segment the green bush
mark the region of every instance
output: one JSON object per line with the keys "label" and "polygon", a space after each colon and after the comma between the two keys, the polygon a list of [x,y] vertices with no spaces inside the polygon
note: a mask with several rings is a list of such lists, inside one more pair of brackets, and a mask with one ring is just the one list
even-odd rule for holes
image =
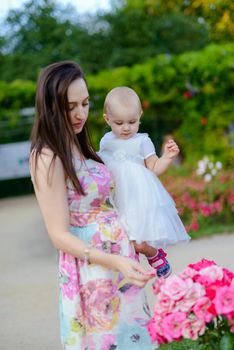
{"label": "green bush", "polygon": [[101,118],[103,102],[106,91],[118,85],[127,85],[135,89],[140,96],[144,110],[142,121],[142,130],[149,132],[156,145],[161,144],[163,135],[173,133],[182,148],[182,153],[188,162],[193,162],[205,154],[214,156],[218,160],[222,160],[225,166],[230,166],[233,162],[234,157],[233,142],[233,136],[234,104],[233,96],[234,80],[234,44],[212,45],[201,51],[185,53],[180,55],[160,55],[142,65],[136,65],[132,68],[119,68],[108,72],[104,71],[95,76],[90,76],[88,80],[91,92],[91,96],[95,96],[94,113],[94,123],[98,124],[103,123]]}
{"label": "green bush", "polygon": [[[215,160],[221,160],[225,167],[231,166],[234,160],[233,137],[234,101],[233,97],[234,79],[234,44],[226,44],[224,45],[211,45],[199,52],[189,52],[178,55],[159,55],[143,64],[138,64],[130,68],[126,67],[117,68],[110,71],[103,71],[95,75],[87,77],[91,99],[91,104],[89,124],[91,125],[94,142],[97,148],[100,138],[107,129],[102,116],[102,109],[105,96],[110,89],[119,85],[127,85],[136,90],[142,101],[144,112],[142,119],[141,131],[148,132],[155,143],[158,150],[165,134],[172,133],[182,148],[182,154],[186,161],[192,163],[201,158],[204,154],[213,156]],[[19,115],[19,109],[34,106],[35,90],[35,82],[17,81],[8,84],[0,81],[0,119],[2,130],[0,137],[0,143],[27,139],[30,127],[30,119],[26,128],[23,122],[26,118]],[[7,129],[11,129],[12,133],[8,133]]]}
{"label": "green bush", "polygon": [[0,124],[1,128],[0,139],[0,144],[2,143],[15,142],[29,139],[30,132],[32,125],[33,115],[23,115],[22,109],[29,108],[34,106],[35,94],[36,88],[35,83],[31,81],[16,80],[8,84],[7,82],[0,81]]}

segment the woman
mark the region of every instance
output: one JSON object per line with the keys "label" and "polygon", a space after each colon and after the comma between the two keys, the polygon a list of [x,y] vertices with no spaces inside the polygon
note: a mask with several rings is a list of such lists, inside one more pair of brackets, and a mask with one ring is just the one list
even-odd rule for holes
{"label": "woman", "polygon": [[39,78],[36,97],[36,118],[32,133],[31,172],[37,198],[52,243],[59,252],[61,335],[64,350],[117,350],[138,349],[147,350],[153,348],[145,327],[150,313],[144,294],[143,288],[152,275],[140,266],[135,253],[120,223],[118,215],[112,204],[111,195],[113,183],[109,172],[92,148],[88,135],[86,124],[89,108],[89,96],[86,83],[80,67],[74,62],[66,61],[53,64],[45,68]]}

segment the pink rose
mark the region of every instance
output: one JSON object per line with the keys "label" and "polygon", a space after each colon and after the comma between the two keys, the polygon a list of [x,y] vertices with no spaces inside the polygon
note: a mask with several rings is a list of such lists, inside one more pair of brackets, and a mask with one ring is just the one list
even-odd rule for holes
{"label": "pink rose", "polygon": [[234,273],[229,270],[225,268],[223,268],[223,281],[228,285],[230,285],[234,279]]}
{"label": "pink rose", "polygon": [[194,313],[197,317],[198,318],[205,322],[209,323],[212,320],[213,316],[208,310],[211,305],[211,301],[205,296],[201,298],[197,300],[197,301],[193,308]]}
{"label": "pink rose", "polygon": [[161,287],[161,290],[164,294],[168,295],[171,299],[176,300],[178,300],[184,297],[188,291],[188,289],[192,286],[193,282],[190,278],[184,280],[178,276],[177,275],[173,275],[173,276],[166,280],[165,285],[164,283]]}
{"label": "pink rose", "polygon": [[197,274],[196,270],[195,270],[190,267],[186,267],[179,275],[182,279],[185,279],[189,277],[193,279],[193,277]]}
{"label": "pink rose", "polygon": [[194,302],[190,303],[192,302],[187,298],[183,298],[183,299],[177,301],[174,308],[174,311],[180,312],[184,312],[189,313],[191,310],[192,305],[193,307]]}
{"label": "pink rose", "polygon": [[207,286],[206,287],[206,294],[210,300],[213,300],[215,298],[217,290],[222,287],[226,286],[226,283],[222,281],[217,281]]}
{"label": "pink rose", "polygon": [[234,311],[232,312],[225,315],[225,316],[229,321],[229,325],[234,325]]}
{"label": "pink rose", "polygon": [[223,315],[233,312],[234,312],[234,285],[230,285],[228,288],[228,286],[224,286],[220,288],[216,291],[216,295],[213,301],[218,314]]}
{"label": "pink rose", "polygon": [[170,342],[174,340],[179,340],[182,335],[182,332],[184,327],[184,323],[186,319],[186,313],[180,312],[175,312],[170,314],[169,314],[164,317],[162,323],[162,327],[164,335],[165,338]]}
{"label": "pink rose", "polygon": [[211,265],[211,266],[203,268],[199,271],[199,275],[198,273],[194,278],[194,282],[195,281],[203,285],[204,286],[208,286],[212,284],[222,280],[224,275],[223,273],[223,269],[220,267],[216,265]]}
{"label": "pink rose", "polygon": [[155,340],[159,346],[160,345],[166,343],[166,338],[158,334],[156,334]]}
{"label": "pink rose", "polygon": [[204,268],[215,265],[217,264],[213,261],[205,259],[203,259],[199,262],[194,264],[190,264],[187,266],[197,271],[199,271]]}
{"label": "pink rose", "polygon": [[192,221],[190,228],[192,231],[198,231],[199,227],[199,223],[196,221]]}
{"label": "pink rose", "polygon": [[213,265],[213,266],[206,267],[199,271],[199,274],[203,276],[209,276],[209,278],[213,281],[222,280],[223,278],[223,269],[221,267]]}
{"label": "pink rose", "polygon": [[153,289],[155,295],[156,293],[156,295],[160,292],[161,288],[162,285],[165,284],[165,279],[163,278],[160,278],[156,279],[156,280],[154,284],[153,285]]}
{"label": "pink rose", "polygon": [[205,323],[203,320],[193,317],[194,318],[189,318],[184,322],[183,333],[182,333],[184,338],[195,340],[199,338],[197,337],[200,336],[204,334],[206,327]]}
{"label": "pink rose", "polygon": [[166,338],[164,336],[164,332],[162,328],[162,325],[163,315],[160,314],[155,311],[154,314],[153,318],[151,320],[148,324],[147,326],[149,334],[150,334],[151,338],[152,341],[156,341],[159,345],[167,342]]}
{"label": "pink rose", "polygon": [[[234,273],[224,268],[220,267],[213,261],[202,259],[200,262],[188,265],[180,274],[174,275],[166,279],[158,279],[155,283],[153,288],[156,295],[156,303],[153,317],[148,328],[152,340],[157,342],[159,345],[174,341],[180,341],[183,337],[194,340],[203,335],[207,329],[206,324],[214,322],[217,316],[222,316],[227,320],[230,331],[234,333]],[[215,322],[214,327],[216,328]]]}
{"label": "pink rose", "polygon": [[153,319],[151,319],[149,323],[148,321],[147,328],[147,329],[152,341],[156,341],[157,333],[155,320]]}
{"label": "pink rose", "polygon": [[172,311],[175,304],[175,301],[168,296],[168,295],[163,293],[159,293],[157,297],[157,312],[161,314],[168,313]]}
{"label": "pink rose", "polygon": [[211,215],[212,213],[212,209],[210,205],[206,203],[202,202],[204,203],[200,203],[199,206],[200,212],[203,216],[207,217]]}
{"label": "pink rose", "polygon": [[148,332],[151,338],[152,342],[157,342],[158,346],[159,345],[163,344],[167,342],[165,338],[160,334],[159,333],[159,329],[155,321],[155,319],[151,319],[151,320],[152,321],[148,322],[147,327]]}
{"label": "pink rose", "polygon": [[205,291],[203,287],[199,284],[198,283],[194,283],[191,288],[189,288],[186,294],[182,300],[177,301],[176,305],[174,309],[178,311],[187,312],[189,312],[193,306],[197,301],[198,300],[205,295]]}
{"label": "pink rose", "polygon": [[193,283],[192,287],[188,290],[188,291],[185,298],[191,300],[191,303],[195,303],[197,299],[198,299],[205,295],[205,290],[203,286],[197,283]]}
{"label": "pink rose", "polygon": [[205,275],[202,275],[198,274],[194,277],[194,281],[200,284],[205,287],[210,286],[213,282],[213,281],[209,276]]}

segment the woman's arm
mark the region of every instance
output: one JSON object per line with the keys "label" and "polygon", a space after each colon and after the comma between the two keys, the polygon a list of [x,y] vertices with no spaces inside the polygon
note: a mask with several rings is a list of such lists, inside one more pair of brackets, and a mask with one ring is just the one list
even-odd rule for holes
{"label": "woman's arm", "polygon": [[[36,168],[36,174],[32,173],[32,177],[34,180],[34,187],[36,195],[42,214],[48,233],[52,242],[56,249],[61,250],[83,260],[87,246],[85,242],[74,236],[69,231],[69,213],[65,176],[62,164],[60,159],[57,156],[50,170],[50,166],[53,155],[52,151],[45,149],[41,155],[39,156]],[[94,248],[90,249],[90,262],[92,263],[101,265],[106,268],[121,271],[129,282],[134,284],[140,287],[144,286],[150,277],[145,274],[146,270],[141,267],[137,262],[127,258],[111,254],[108,254]],[[31,169],[35,169],[35,159],[32,154],[31,161]]]}
{"label": "woman's arm", "polygon": [[153,155],[145,159],[145,164],[147,168],[153,172],[158,176],[165,172],[166,170],[171,164],[173,160],[179,153],[179,148],[177,144],[173,140],[169,140],[166,144],[165,146],[163,155],[160,158],[156,156],[156,154]]}

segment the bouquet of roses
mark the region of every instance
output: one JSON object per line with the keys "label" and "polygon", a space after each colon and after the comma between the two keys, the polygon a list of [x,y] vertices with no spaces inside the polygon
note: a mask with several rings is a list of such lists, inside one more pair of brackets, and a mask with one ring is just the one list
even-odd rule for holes
{"label": "bouquet of roses", "polygon": [[225,350],[234,349],[234,273],[225,268],[218,266],[215,262],[204,259],[197,263],[188,265],[180,274],[174,275],[166,279],[161,278],[156,281],[153,287],[157,298],[153,316],[148,325],[148,331],[152,340],[160,344],[176,341],[180,341],[185,338],[194,340],[198,339],[198,343],[209,345],[208,349],[220,349]]}

